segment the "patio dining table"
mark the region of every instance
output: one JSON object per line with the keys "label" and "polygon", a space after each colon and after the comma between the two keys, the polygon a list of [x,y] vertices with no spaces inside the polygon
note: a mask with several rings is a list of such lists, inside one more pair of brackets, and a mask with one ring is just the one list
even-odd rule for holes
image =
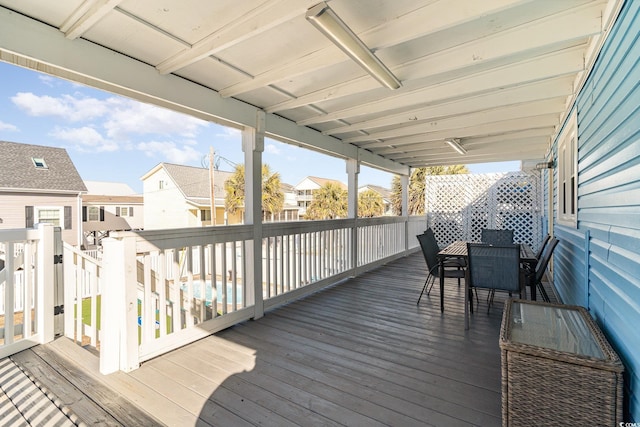
{"label": "patio dining table", "polygon": [[[463,258],[468,265],[467,241],[456,241],[439,251],[438,255],[439,269],[440,294],[441,312],[444,312],[444,267],[446,259],[457,258]],[[538,260],[530,246],[526,244],[520,244],[520,263],[527,264],[534,269]],[[473,313],[472,302],[469,297],[469,287],[468,268],[465,277],[464,301],[465,311],[465,330],[469,329],[469,307]],[[531,290],[531,299],[536,300],[535,289]]]}

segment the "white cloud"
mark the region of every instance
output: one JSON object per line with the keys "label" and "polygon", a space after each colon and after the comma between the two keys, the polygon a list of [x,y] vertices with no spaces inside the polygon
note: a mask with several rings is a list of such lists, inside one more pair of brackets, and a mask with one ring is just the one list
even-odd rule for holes
{"label": "white cloud", "polygon": [[129,100],[112,97],[109,101],[110,109],[109,117],[104,125],[107,130],[107,135],[112,138],[122,138],[132,134],[144,135],[149,134],[168,136],[175,135],[185,138],[194,138],[201,127],[207,126],[207,122],[186,115],[162,108]]}
{"label": "white cloud", "polygon": [[14,125],[0,121],[0,131],[13,131],[17,132],[18,130],[18,128]]}
{"label": "white cloud", "polygon": [[150,142],[144,142],[137,144],[137,149],[143,152],[149,157],[159,157],[160,159],[170,161],[171,163],[186,164],[200,160],[202,156],[200,152],[188,145],[184,145],[180,147],[175,143],[167,141],[163,142],[159,141],[152,141]]}
{"label": "white cloud", "polygon": [[39,96],[29,92],[20,92],[11,98],[12,102],[19,108],[31,116],[38,117],[50,116],[59,117],[71,122],[84,121],[90,120],[102,116],[107,113],[108,109],[106,104],[102,101],[95,98],[79,98],[69,95],[62,95],[59,97],[43,96]]}
{"label": "white cloud", "polygon": [[215,136],[219,138],[228,139],[232,139],[239,140],[241,137],[241,132],[240,130],[235,128],[222,126],[218,126],[219,130],[216,132]]}
{"label": "white cloud", "polygon": [[98,131],[91,127],[85,126],[86,127],[74,128],[56,128],[49,134],[54,138],[71,143],[74,146],[81,151],[95,151],[99,152],[110,151],[116,151],[119,147],[117,143],[113,141],[105,139]]}
{"label": "white cloud", "polygon": [[265,152],[271,154],[278,155],[282,153],[282,151],[280,148],[273,144],[266,144],[265,148]]}
{"label": "white cloud", "polygon": [[52,87],[53,87],[55,82],[54,78],[48,75],[39,75],[38,77],[41,82],[47,86]]}

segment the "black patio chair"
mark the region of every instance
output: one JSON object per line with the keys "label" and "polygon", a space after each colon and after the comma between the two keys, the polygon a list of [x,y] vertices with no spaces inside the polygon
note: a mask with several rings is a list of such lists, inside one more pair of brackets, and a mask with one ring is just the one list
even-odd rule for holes
{"label": "black patio chair", "polygon": [[[493,301],[493,296],[496,290],[509,292],[510,297],[516,291],[522,297],[524,284],[521,284],[520,275],[520,248],[518,244],[500,245],[495,245],[472,243],[467,243],[468,259],[468,267],[469,287],[470,291],[479,289],[490,289],[488,301],[488,311]],[[470,295],[470,304],[473,305],[473,300]]]}
{"label": "black patio chair", "polygon": [[536,259],[540,260],[541,257],[546,246],[551,238],[551,237],[548,233],[543,240],[535,256],[536,256]]}
{"label": "black patio chair", "polygon": [[542,283],[543,278],[547,268],[548,264],[559,241],[556,237],[551,237],[545,246],[542,254],[539,258],[534,271],[525,271],[521,279],[524,285],[529,285],[532,289],[534,286],[542,298],[544,302],[549,302],[550,300],[548,295]]}
{"label": "black patio chair", "polygon": [[[428,270],[428,274],[418,300],[416,304],[419,304],[420,300],[426,289],[428,296],[435,281],[439,276],[440,270],[437,255],[440,250],[432,230],[429,227],[424,234],[416,236],[419,241]],[[444,266],[444,278],[457,278],[460,286],[460,279],[465,277],[464,260],[456,259],[446,260]],[[431,281],[430,286],[428,281]]]}
{"label": "black patio chair", "polygon": [[493,229],[482,229],[481,234],[481,242],[485,244],[496,245],[508,245],[513,244],[514,232],[513,230]]}

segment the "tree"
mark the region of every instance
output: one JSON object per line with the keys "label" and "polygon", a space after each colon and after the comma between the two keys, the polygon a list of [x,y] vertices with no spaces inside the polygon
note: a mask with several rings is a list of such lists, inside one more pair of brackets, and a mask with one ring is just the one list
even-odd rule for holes
{"label": "tree", "polygon": [[314,219],[318,220],[325,219],[333,219],[347,216],[347,191],[334,182],[328,182],[319,189],[313,192],[313,199],[307,209],[306,214],[307,219]]}
{"label": "tree", "polygon": [[382,196],[378,193],[374,191],[370,190],[366,190],[358,194],[358,217],[369,217],[382,216],[384,213],[384,202]]}
{"label": "tree", "polygon": [[[465,165],[453,165],[449,166],[438,166],[419,168],[414,169],[409,180],[409,215],[423,215],[425,212],[425,196],[426,176],[433,175],[465,174],[470,173]],[[391,201],[393,214],[402,215],[402,194],[401,181],[400,177],[396,175],[392,181],[392,190]]]}
{"label": "tree", "polygon": [[[271,172],[270,168],[267,164],[263,164],[261,173],[262,175],[262,208],[263,213],[269,215],[278,213],[282,211],[284,203],[284,194],[281,188],[280,174],[276,172]],[[245,196],[245,166],[241,164],[236,166],[234,173],[225,183],[225,208],[230,213],[234,213],[244,206]]]}

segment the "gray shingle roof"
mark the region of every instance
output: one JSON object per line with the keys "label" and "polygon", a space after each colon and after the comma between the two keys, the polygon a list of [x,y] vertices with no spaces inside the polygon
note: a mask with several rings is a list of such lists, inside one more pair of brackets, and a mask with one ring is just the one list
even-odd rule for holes
{"label": "gray shingle roof", "polygon": [[[7,189],[16,189],[53,191],[86,192],[86,187],[65,149],[52,147],[17,143],[4,141],[0,141],[0,188]],[[47,169],[36,168],[32,158],[41,158],[46,162]]]}
{"label": "gray shingle roof", "polygon": [[[210,192],[209,173],[208,169],[196,167],[179,165],[167,163],[163,163],[164,168],[184,194],[186,198],[196,201],[202,201],[202,199],[210,200]],[[232,176],[233,172],[219,171],[214,171],[214,181],[215,195],[216,199],[225,197],[224,182]]]}

